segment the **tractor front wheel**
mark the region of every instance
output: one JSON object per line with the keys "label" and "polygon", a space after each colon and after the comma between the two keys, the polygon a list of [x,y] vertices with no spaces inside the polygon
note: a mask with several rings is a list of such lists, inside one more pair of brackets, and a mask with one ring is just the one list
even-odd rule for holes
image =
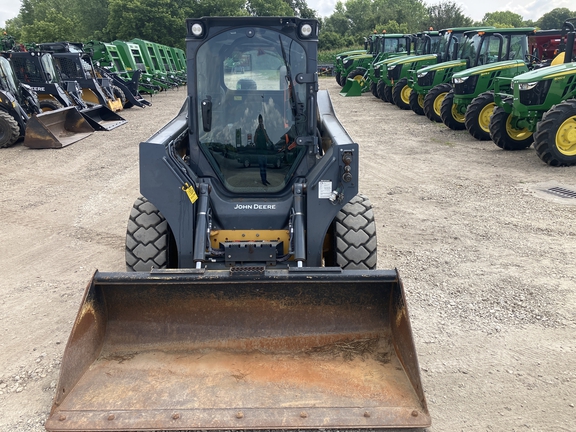
{"label": "tractor front wheel", "polygon": [[341,73],[340,71],[335,74],[336,83],[337,81],[338,85],[340,85]]}
{"label": "tractor front wheel", "polygon": [[152,268],[161,269],[174,266],[170,263],[176,259],[175,248],[175,243],[170,229],[167,222],[157,208],[144,197],[139,197],[135,202],[131,211],[128,222],[127,229],[125,249],[125,255],[127,271],[150,271]]}
{"label": "tractor front wheel", "polygon": [[423,109],[426,116],[428,118],[432,121],[440,123],[442,122],[441,113],[441,108],[442,102],[447,94],[453,87],[449,84],[441,84],[432,88],[426,95],[424,99]]}
{"label": "tractor front wheel", "polygon": [[410,107],[414,113],[418,114],[419,115],[424,115],[424,111],[423,107],[424,101],[424,95],[422,94],[417,93],[416,91],[412,89],[410,93],[409,100]]}
{"label": "tractor front wheel", "polygon": [[401,78],[394,86],[392,92],[394,104],[401,109],[406,110],[410,110],[410,95],[411,89],[408,85],[408,78]]}
{"label": "tractor front wheel", "polygon": [[381,80],[379,80],[377,84],[377,94],[379,98],[385,102],[388,102],[387,95],[385,91],[385,86],[386,88],[385,82]]}
{"label": "tractor front wheel", "polygon": [[376,268],[377,258],[376,224],[375,224],[372,206],[368,198],[359,194],[344,206],[337,215],[334,221],[334,242],[336,258],[336,264],[345,269],[354,269],[371,270]]}
{"label": "tractor front wheel", "polygon": [[478,140],[490,140],[490,118],[495,106],[493,92],[485,92],[474,98],[466,110],[465,119],[465,124],[466,128],[472,136]]}
{"label": "tractor front wheel", "polygon": [[55,100],[51,99],[47,99],[39,101],[40,108],[42,112],[52,111],[55,110],[59,109],[63,107],[61,103]]}
{"label": "tractor front wheel", "polygon": [[571,99],[554,106],[548,111],[544,115],[542,119],[537,126],[537,131],[534,135],[534,146],[540,159],[549,165],[554,166],[567,166],[576,165],[576,99]]}
{"label": "tractor front wheel", "polygon": [[465,116],[458,111],[457,107],[454,103],[454,92],[452,88],[445,96],[443,100],[440,108],[441,118],[443,123],[448,127],[453,130],[465,130]]}
{"label": "tractor front wheel", "polygon": [[499,148],[506,150],[522,150],[528,148],[534,140],[534,134],[527,129],[516,129],[512,124],[513,116],[500,107],[496,107],[493,112],[489,123],[490,134],[493,141]]}
{"label": "tractor front wheel", "polygon": [[0,110],[0,148],[4,148],[12,145],[18,140],[20,131],[18,123],[10,114],[5,111]]}

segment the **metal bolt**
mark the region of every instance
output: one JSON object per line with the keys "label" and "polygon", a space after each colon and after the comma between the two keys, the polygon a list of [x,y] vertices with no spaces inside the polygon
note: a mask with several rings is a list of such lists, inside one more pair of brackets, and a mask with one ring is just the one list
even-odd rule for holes
{"label": "metal bolt", "polygon": [[370,417],[370,413],[367,411],[365,411],[363,415],[365,415],[363,416],[367,418]]}
{"label": "metal bolt", "polygon": [[301,418],[307,418],[308,416],[306,412],[301,412],[300,415]]}
{"label": "metal bolt", "polygon": [[244,417],[244,414],[241,412],[237,412],[236,414],[236,418],[240,419]]}
{"label": "metal bolt", "polygon": [[180,418],[180,414],[179,413],[175,413],[172,415],[172,419],[174,420],[178,420]]}
{"label": "metal bolt", "polygon": [[109,422],[110,421],[115,419],[115,415],[114,414],[110,414],[108,417]]}
{"label": "metal bolt", "polygon": [[417,410],[413,410],[411,414],[413,417],[417,417],[419,414]]}
{"label": "metal bolt", "polygon": [[66,416],[62,414],[61,416],[60,414],[59,421],[63,421],[66,420]]}

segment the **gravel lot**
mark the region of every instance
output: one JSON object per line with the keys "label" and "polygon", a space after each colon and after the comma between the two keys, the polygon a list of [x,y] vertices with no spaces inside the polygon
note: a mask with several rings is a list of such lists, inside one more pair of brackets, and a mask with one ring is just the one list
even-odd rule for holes
{"label": "gravel lot", "polygon": [[[547,191],[554,186],[576,191],[576,167],[552,168],[541,162],[532,149],[520,152],[503,152],[491,142],[476,141],[465,131],[454,131],[366,94],[353,98],[340,98],[334,78],[321,80],[321,87],[330,91],[337,114],[350,135],[361,145],[361,191],[372,200],[378,228],[379,268],[398,268],[404,283],[423,380],[433,424],[429,431],[574,431],[576,395],[576,199],[559,197]],[[138,191],[138,145],[175,116],[185,98],[185,88],[153,96],[153,107],[122,111],[129,123],[110,132],[99,132],[64,149],[34,151],[20,145],[0,150],[0,214],[2,218],[0,268],[0,431],[43,431],[58,377],[60,360],[85,287],[95,270],[124,271],[124,240],[127,218]]]}

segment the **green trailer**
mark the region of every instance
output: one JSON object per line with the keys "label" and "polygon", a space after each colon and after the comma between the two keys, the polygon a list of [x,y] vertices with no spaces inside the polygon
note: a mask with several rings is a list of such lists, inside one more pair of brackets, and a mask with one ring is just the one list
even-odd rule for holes
{"label": "green trailer", "polygon": [[494,96],[495,108],[489,124],[491,137],[496,145],[505,150],[519,150],[527,148],[533,143],[537,154],[546,164],[553,166],[576,165],[576,73],[575,32],[573,24],[568,19],[563,26],[563,30],[570,30],[562,36],[561,46],[565,46],[563,53],[548,67],[531,71],[512,78],[497,78],[495,86]]}
{"label": "green trailer", "polygon": [[135,38],[129,41],[139,46],[143,61],[146,68],[149,73],[153,74],[156,79],[164,83],[169,87],[174,87],[178,86],[178,82],[170,77],[164,65],[156,43],[155,43],[138,38]]}
{"label": "green trailer", "polygon": [[141,85],[147,87],[141,91],[152,94],[169,88],[170,86],[167,81],[147,67],[141,50],[138,44],[119,40],[116,40],[111,43],[116,46],[121,57],[129,73],[132,73],[138,70],[142,71],[141,81]]}

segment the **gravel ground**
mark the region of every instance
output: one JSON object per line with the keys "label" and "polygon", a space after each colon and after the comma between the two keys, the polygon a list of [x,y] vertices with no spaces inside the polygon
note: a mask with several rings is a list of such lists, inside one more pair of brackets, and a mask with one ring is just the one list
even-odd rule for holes
{"label": "gravel ground", "polygon": [[[520,152],[504,152],[490,142],[475,141],[466,131],[454,131],[366,94],[353,98],[340,98],[334,79],[322,79],[320,88],[329,89],[337,115],[351,136],[361,145],[361,192],[372,200],[378,229],[378,268],[398,268],[403,281],[423,380],[433,424],[429,431],[574,431],[576,395],[575,343],[576,271],[576,199],[556,196],[546,190],[557,186],[576,191],[576,167],[553,168],[543,164],[532,149]],[[29,150],[20,144],[0,151],[0,214],[2,218],[0,269],[0,431],[41,432],[54,395],[62,354],[85,287],[95,270],[124,271],[124,240],[127,218],[134,200],[138,195],[138,145],[175,116],[185,98],[184,88],[152,97],[153,107],[123,111],[128,124],[109,132],[100,132],[61,150]]]}

